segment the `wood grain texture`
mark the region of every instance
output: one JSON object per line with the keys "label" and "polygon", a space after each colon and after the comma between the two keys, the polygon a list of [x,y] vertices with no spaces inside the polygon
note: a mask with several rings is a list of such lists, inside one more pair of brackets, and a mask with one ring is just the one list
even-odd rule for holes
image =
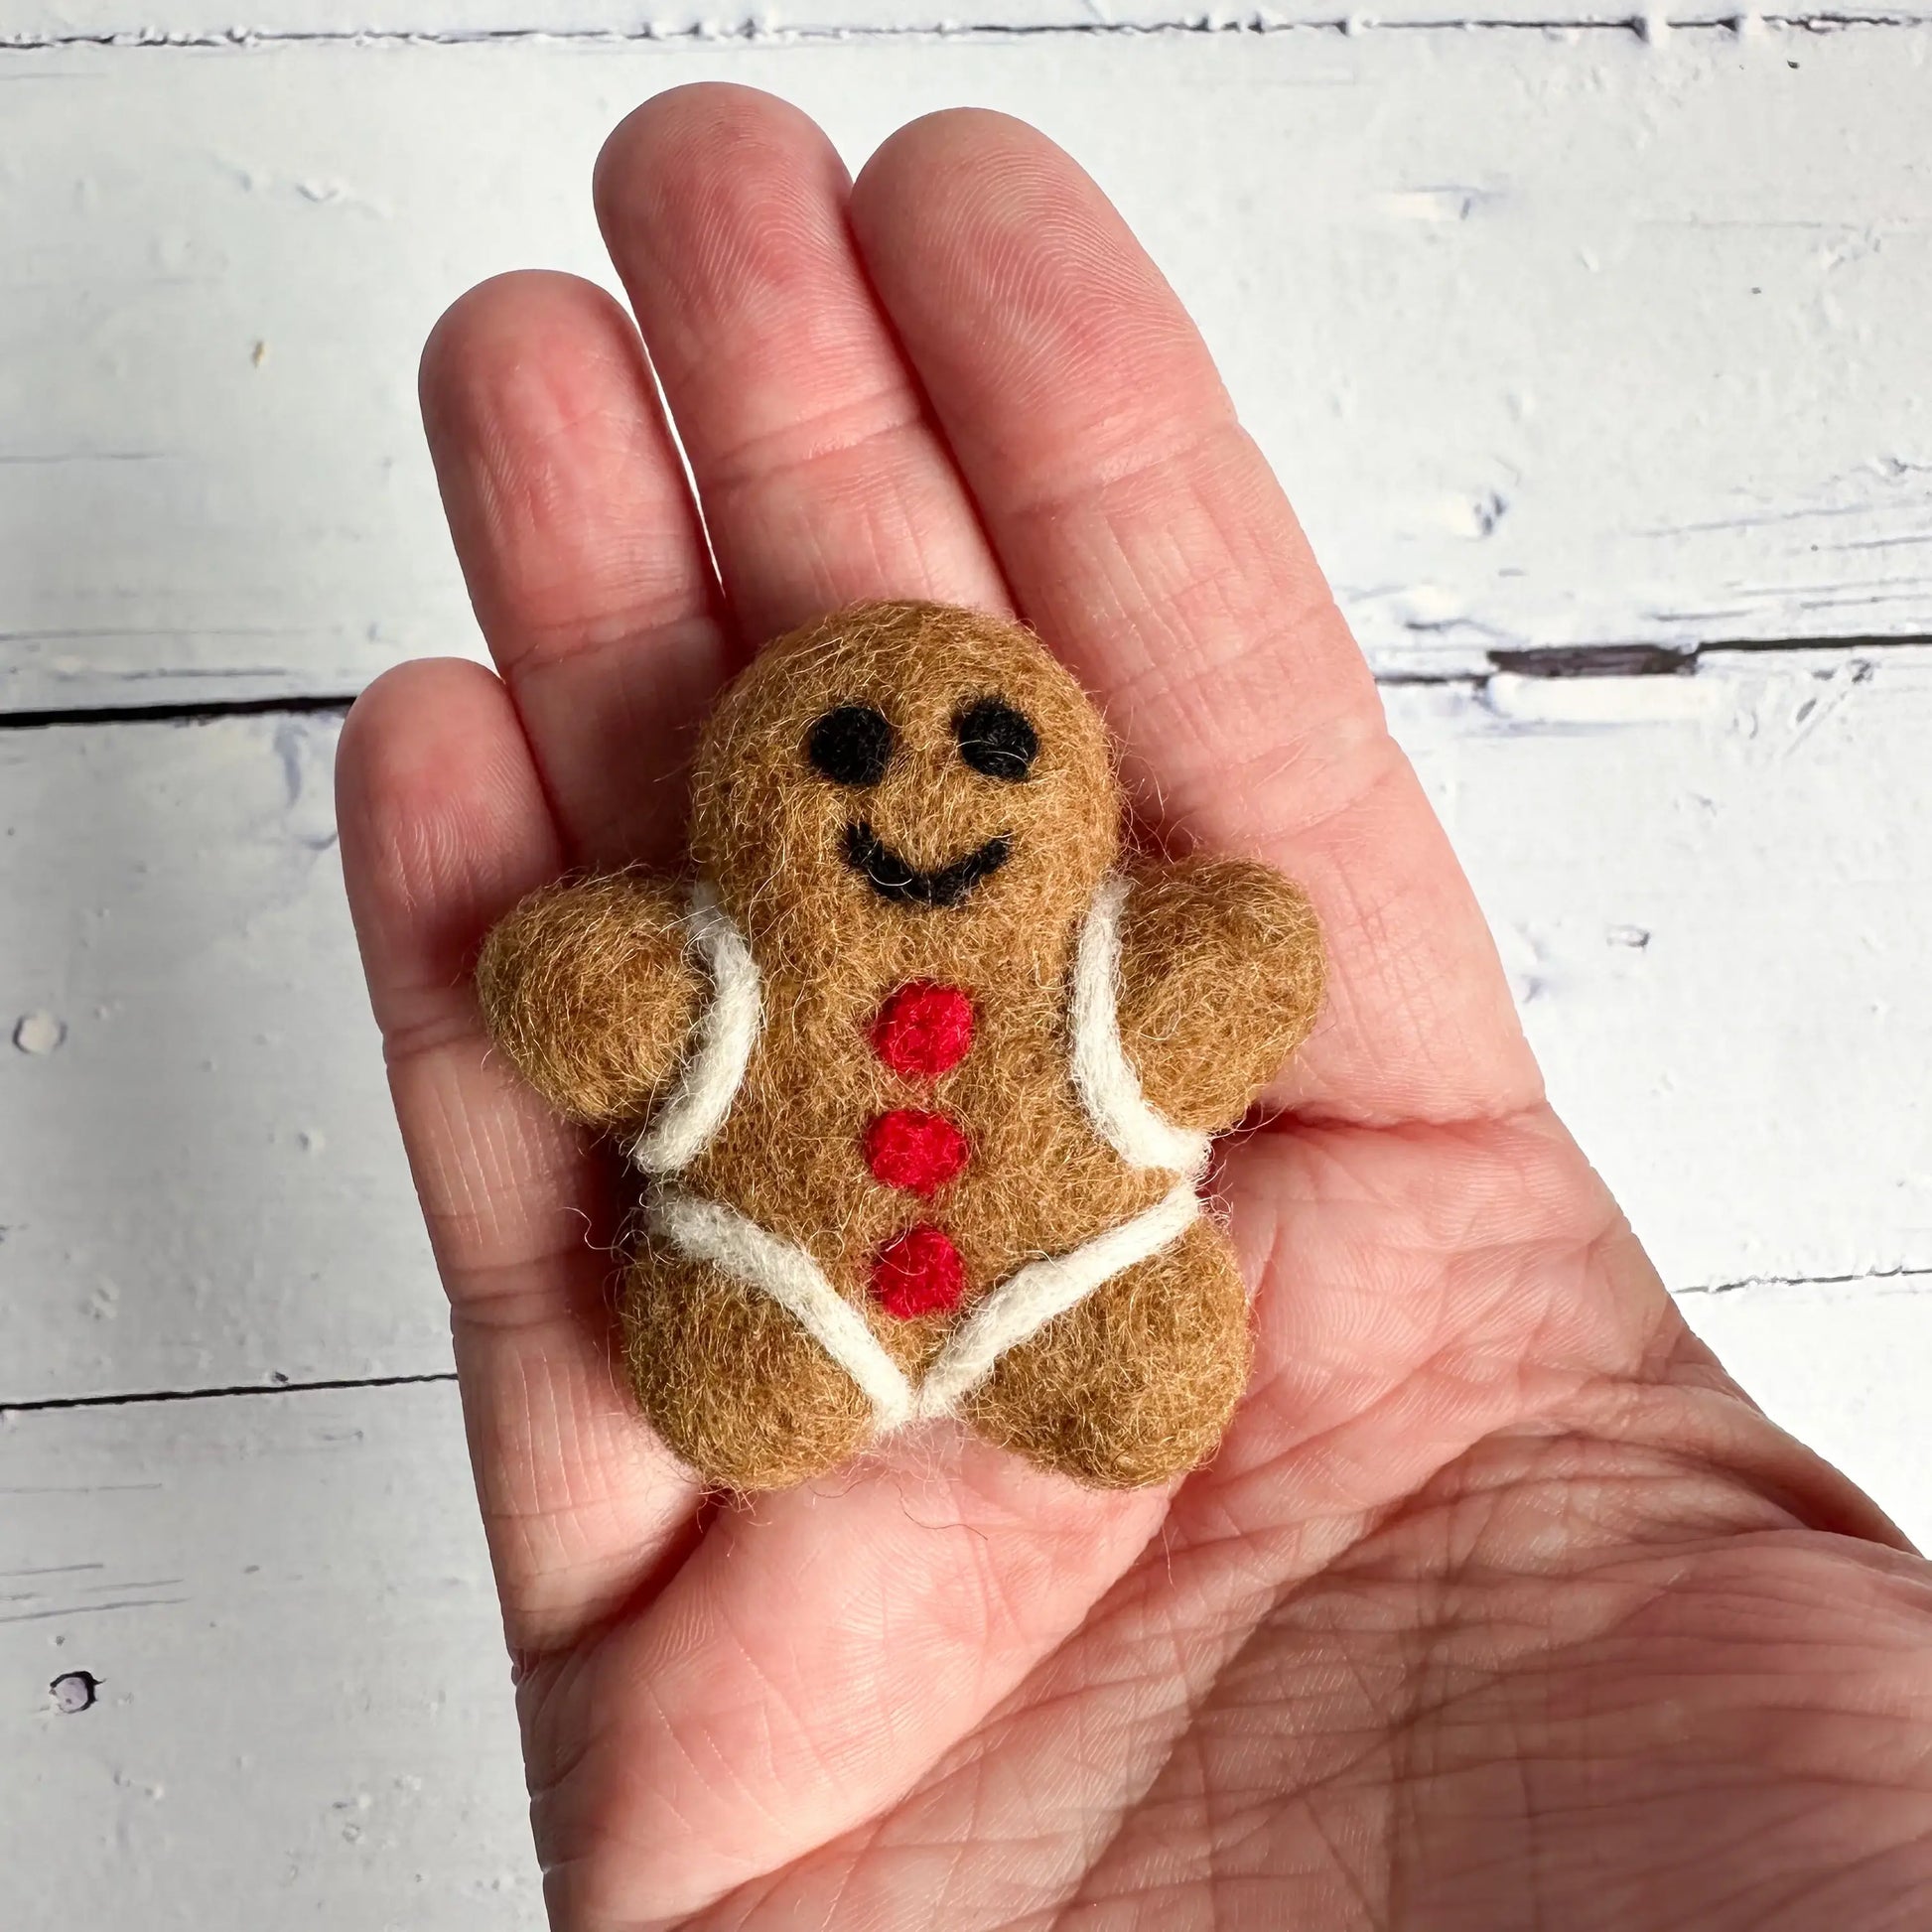
{"label": "wood grain texture", "polygon": [[1289,483],[1369,649],[1386,671],[1482,667],[1493,650],[1932,632],[1932,346],[1920,299],[1932,269],[1932,160],[1924,141],[1932,29],[1835,33],[1531,34],[1016,34],[944,44],[888,35],[806,43],[276,44],[224,51],[72,47],[4,57],[6,170],[0,183],[0,544],[17,565],[0,582],[0,707],[36,709],[349,690],[401,655],[476,646],[414,421],[413,363],[433,318],[460,289],[497,268],[544,262],[605,274],[588,207],[587,174],[604,130],[637,98],[684,79],[725,76],[781,90],[821,117],[855,160],[905,116],[966,99],[1029,115],[1070,146],[1114,193],[1202,320],[1247,418]]}
{"label": "wood grain texture", "polygon": [[1855,0],[1780,0],[1750,9],[1714,0],[1664,0],[1652,8],[1617,0],[1376,0],[1354,7],[1341,0],[1271,0],[1271,4],[1189,4],[1184,0],[551,0],[539,11],[527,0],[361,0],[351,7],[323,0],[16,0],[0,33],[0,48],[108,40],[123,45],[330,38],[411,37],[456,42],[510,36],[775,42],[833,36],[954,37],[992,33],[1048,33],[1259,36],[1311,29],[1367,30],[1439,25],[1608,26],[1656,35],[1674,25],[1776,21],[1823,25],[1851,21],[1927,19],[1929,0],[1899,0],[1878,10]]}
{"label": "wood grain texture", "polygon": [[[1482,893],[1555,1095],[1678,1288],[1932,1269],[1932,1130],[1918,1093],[1932,1038],[1922,979],[1932,927],[1932,650],[1902,648],[1857,656],[1716,655],[1694,677],[1498,678],[1477,685],[1396,686],[1387,700]],[[11,1326],[0,1401],[433,1372],[447,1368],[447,1327],[397,1147],[340,894],[324,778],[337,727],[332,717],[243,717],[180,727],[93,726],[0,736],[0,1021],[20,1041],[0,1054],[0,1298]]]}
{"label": "wood grain texture", "polygon": [[448,1321],[408,1183],[343,898],[330,793],[335,718],[263,717],[205,724],[0,733],[0,1303],[8,1327],[0,1400],[417,1372],[448,1367]]}
{"label": "wood grain texture", "polygon": [[[1379,667],[1391,713],[1473,873],[1558,1103],[1616,1187],[1694,1319],[1757,1396],[1932,1542],[1918,1387],[1932,1351],[1932,1028],[1922,964],[1932,951],[1932,647],[1877,642],[1753,654],[1723,642],[1932,634],[1931,29],[1668,31],[1735,9],[1582,0],[1311,0],[1207,10],[1161,0],[19,0],[0,22],[0,702],[11,714],[345,695],[402,655],[477,648],[414,421],[413,362],[435,314],[485,273],[540,262],[606,277],[587,202],[602,133],[636,98],[686,79],[724,76],[783,91],[820,116],[855,163],[901,118],[967,99],[1035,118],[1094,168],[1201,318],[1246,417],[1281,470]],[[0,1920],[34,1926],[345,1926],[486,1932],[538,1922],[507,1683],[463,1449],[444,1312],[397,1145],[343,904],[327,788],[337,718],[299,710],[181,723],[0,729]],[[1641,32],[1431,31],[1469,21],[1640,22]],[[1684,663],[1685,676],[1531,677],[1519,652],[1548,669]],[[1867,11],[1833,0],[1782,15],[1824,25]]]}
{"label": "wood grain texture", "polygon": [[[93,1929],[138,1924],[144,1932],[320,1926],[402,1932],[525,1932],[542,1919],[525,1816],[509,1679],[468,1474],[455,1390],[445,1387],[232,1399],[20,1417],[0,1422],[0,1851],[10,1927]],[[64,1710],[52,1686],[81,1671],[99,1682],[90,1708]]]}
{"label": "wood grain texture", "polygon": [[1418,762],[1487,909],[1555,1102],[1623,1202],[1673,1288],[1694,1289],[1750,1278],[1839,1277],[1932,1268],[1932,1121],[1914,1093],[1932,1046],[1924,963],[1932,954],[1932,768],[1921,750],[1932,722],[1932,652],[1911,647],[1889,651],[1712,655],[1695,677],[1546,679],[1500,676],[1475,691],[1409,688],[1388,694],[1398,733]]}
{"label": "wood grain texture", "polygon": [[[510,1690],[467,1475],[455,1393],[443,1388],[297,1394],[28,1416],[0,1422],[0,1849],[12,1925],[92,1929],[138,1922],[143,1932],[323,1925],[385,1932],[510,1932],[541,1920],[516,1763]],[[1698,1323],[1785,1417],[1868,1483],[1922,1542],[1932,1537],[1916,1383],[1897,1368],[1932,1351],[1932,1280],[1884,1288],[1812,1286],[1701,1301]],[[98,1680],[90,1709],[63,1710],[76,1696],[75,1673]]]}

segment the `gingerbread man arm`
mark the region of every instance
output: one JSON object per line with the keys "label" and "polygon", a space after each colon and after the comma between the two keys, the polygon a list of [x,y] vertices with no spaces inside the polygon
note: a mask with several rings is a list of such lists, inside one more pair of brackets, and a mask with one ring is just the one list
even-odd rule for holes
{"label": "gingerbread man arm", "polygon": [[1301,889],[1267,867],[1241,860],[1199,859],[1134,869],[1122,917],[1118,1012],[1122,1043],[1150,1104],[1178,1125],[1210,1132],[1235,1124],[1312,1027],[1323,994],[1323,955],[1314,914]]}
{"label": "gingerbread man arm", "polygon": [[685,892],[673,882],[634,871],[563,882],[530,895],[490,930],[475,972],[480,1001],[491,1038],[546,1100],[572,1119],[607,1127],[641,1118],[667,1085],[679,1065],[703,993],[703,975],[686,950]]}

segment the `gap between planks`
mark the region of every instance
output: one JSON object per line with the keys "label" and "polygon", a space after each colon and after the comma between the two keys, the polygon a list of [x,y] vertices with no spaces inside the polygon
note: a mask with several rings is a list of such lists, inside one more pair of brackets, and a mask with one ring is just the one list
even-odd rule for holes
{"label": "gap between planks", "polygon": [[[443,1385],[459,1381],[455,1370],[358,1377],[284,1379],[224,1385],[0,1401],[0,1420],[11,1416],[255,1398]],[[1913,1293],[1932,1291],[1932,1270],[1909,1263],[1896,1266],[1847,1273],[1799,1276],[1760,1275],[1670,1289],[1673,1299],[1686,1300],[1819,1288],[1838,1288],[1879,1283],[1907,1285]]]}
{"label": "gap between planks", "polygon": [[1781,1289],[1861,1287],[1869,1284],[1912,1284],[1911,1292],[1920,1292],[1919,1285],[1932,1290],[1932,1269],[1910,1263],[1846,1273],[1796,1277],[1752,1276],[1674,1289],[1670,1292],[1678,1299],[1728,1297],[1747,1292],[1774,1292]]}
{"label": "gap between planks", "polygon": [[1300,35],[1359,37],[1368,34],[1605,34],[1653,40],[1676,34],[1735,37],[1761,30],[1807,33],[1924,28],[1929,15],[1904,9],[1766,11],[1741,6],[1686,12],[1602,9],[1523,17],[1475,12],[1381,20],[1366,8],[1299,17],[1173,17],[1137,21],[922,21],[904,24],[775,24],[748,16],[721,23],[570,28],[265,28],[236,25],[219,29],[171,31],[148,28],[0,35],[0,56],[98,50],[246,52],[258,49],[348,46],[466,49],[536,46],[797,47],[895,42],[977,42],[1226,37],[1265,38]]}
{"label": "gap between planks", "polygon": [[274,1379],[264,1382],[181,1389],[169,1389],[0,1401],[0,1418],[16,1415],[170,1404],[268,1396],[278,1396],[452,1384],[458,1379],[454,1370],[365,1377],[328,1378],[308,1380]]}
{"label": "gap between planks", "polygon": [[[1695,676],[1715,655],[1733,654],[1769,657],[1803,652],[1849,663],[1876,652],[1932,647],[1932,635],[1712,640],[1681,648],[1645,643],[1619,643],[1492,650],[1485,668],[1379,672],[1376,682],[1385,687],[1438,687],[1479,691],[1500,676],[1543,680]],[[189,724],[252,716],[345,716],[354,703],[356,692],[335,692],[120,705],[105,705],[0,710],[0,733],[113,725]]]}

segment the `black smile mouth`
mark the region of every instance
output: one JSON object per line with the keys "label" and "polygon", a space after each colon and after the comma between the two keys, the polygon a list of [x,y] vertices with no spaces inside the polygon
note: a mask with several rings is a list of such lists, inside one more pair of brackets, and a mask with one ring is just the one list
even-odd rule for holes
{"label": "black smile mouth", "polygon": [[845,863],[863,876],[876,894],[892,901],[928,907],[952,907],[960,904],[978,884],[999,870],[1011,856],[1011,839],[1006,833],[995,836],[973,851],[943,867],[920,872],[883,842],[867,821],[847,825],[844,843]]}

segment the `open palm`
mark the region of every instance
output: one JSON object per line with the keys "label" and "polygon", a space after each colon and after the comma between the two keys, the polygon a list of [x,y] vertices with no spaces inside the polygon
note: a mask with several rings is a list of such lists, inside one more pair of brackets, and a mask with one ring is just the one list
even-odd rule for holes
{"label": "open palm", "polygon": [[[1032,129],[971,111],[925,119],[888,141],[853,187],[818,129],[768,96],[707,85],[658,96],[618,130],[599,165],[598,207],[638,326],[589,283],[541,274],[492,281],[455,306],[425,355],[424,406],[455,538],[498,672],[438,660],[390,672],[355,706],[341,753],[344,853],[399,1114],[448,1292],[477,1476],[512,1652],[552,1920],[569,1932],[663,1926],[995,1927],[1864,1928],[1923,1924],[1932,1859],[1932,1577],[1868,1503],[1756,1413],[1689,1334],[1602,1187],[1547,1108],[1482,922],[1292,515],[1174,299],[1091,182]],[[719,682],[758,640],[852,599],[914,596],[1021,612],[1073,666],[1121,734],[1141,812],[1167,836],[1268,860],[1304,883],[1325,921],[1333,992],[1268,1125],[1229,1148],[1217,1176],[1258,1310],[1254,1386],[1216,1461],[1170,1493],[1092,1494],[943,1429],[806,1489],[718,1509],[647,1434],[613,1373],[609,1298],[623,1197],[616,1170],[489,1057],[466,975],[482,933],[522,894],[573,866],[673,859],[693,726]]]}

